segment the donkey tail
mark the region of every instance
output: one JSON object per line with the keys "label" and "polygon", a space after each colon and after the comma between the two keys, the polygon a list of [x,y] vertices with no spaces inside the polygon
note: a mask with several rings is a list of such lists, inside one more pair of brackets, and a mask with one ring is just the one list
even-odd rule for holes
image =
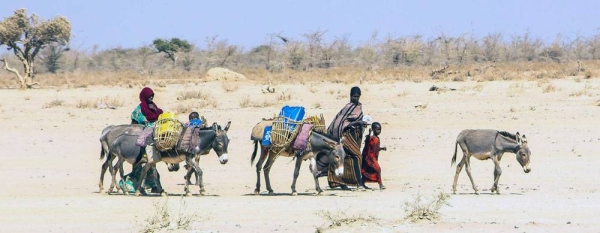
{"label": "donkey tail", "polygon": [[105,157],[105,153],[104,146],[101,145],[101,147],[100,160],[101,160]]}
{"label": "donkey tail", "polygon": [[254,140],[254,148],[251,158],[251,167],[256,157],[257,152],[258,140]]}
{"label": "donkey tail", "polygon": [[455,164],[456,160],[457,151],[458,143],[457,141],[455,144],[455,149],[454,154],[452,158],[451,165],[451,167]]}

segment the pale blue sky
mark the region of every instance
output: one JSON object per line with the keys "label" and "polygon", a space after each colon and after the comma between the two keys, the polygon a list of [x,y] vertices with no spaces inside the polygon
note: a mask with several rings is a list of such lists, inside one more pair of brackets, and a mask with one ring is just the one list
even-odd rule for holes
{"label": "pale blue sky", "polygon": [[569,1],[563,0],[544,1],[512,0],[495,1],[487,0],[405,1],[375,0],[371,1],[341,0],[259,0],[239,1],[221,0],[217,1],[151,0],[19,0],[2,2],[0,10],[0,18],[6,18],[17,8],[27,8],[28,14],[35,13],[45,19],[60,15],[66,16],[71,22],[75,36],[71,43],[75,48],[86,49],[98,44],[101,49],[117,47],[134,48],[149,44],[153,39],[178,37],[203,47],[205,38],[217,35],[219,40],[226,40],[231,44],[243,46],[245,50],[267,42],[269,33],[279,33],[287,37],[302,39],[303,34],[319,30],[328,32],[324,35],[329,39],[347,35],[353,44],[367,42],[375,30],[380,38],[387,36],[421,35],[427,38],[439,35],[458,36],[469,32],[480,38],[490,33],[501,33],[508,39],[514,35],[523,35],[527,32],[546,41],[552,41],[560,32],[567,41],[580,35],[585,36],[600,34],[600,0]]}

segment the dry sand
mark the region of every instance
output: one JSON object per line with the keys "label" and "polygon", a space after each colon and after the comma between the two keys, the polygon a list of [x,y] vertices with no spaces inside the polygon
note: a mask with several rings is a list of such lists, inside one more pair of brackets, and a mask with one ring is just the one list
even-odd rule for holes
{"label": "dry sand", "polygon": [[[261,195],[252,195],[256,180],[255,167],[249,164],[253,146],[249,139],[252,126],[262,118],[272,116],[285,104],[306,106],[307,115],[324,114],[327,123],[347,101],[351,84],[325,83],[278,85],[275,94],[262,94],[260,83],[239,83],[239,90],[226,92],[219,81],[187,85],[150,86],[156,90],[156,101],[166,112],[178,106],[177,94],[185,90],[204,90],[217,100],[217,108],[198,109],[211,122],[225,123],[231,121],[229,153],[229,163],[220,165],[214,152],[201,159],[207,195],[199,196],[197,187],[192,187],[194,197],[183,197],[183,171],[168,172],[164,163],[157,165],[169,197],[98,194],[98,182],[101,165],[99,135],[106,125],[128,123],[130,111],[138,102],[137,94],[141,88],[95,86],[77,89],[0,90],[0,121],[3,131],[0,135],[0,184],[5,186],[0,192],[1,232],[136,232],[148,227],[147,219],[158,213],[155,206],[166,203],[173,220],[191,215],[190,232],[314,232],[319,226],[333,232],[455,232],[459,231],[528,232],[597,232],[600,227],[600,196],[599,192],[600,162],[600,79],[578,80],[569,79],[546,82],[526,81],[423,83],[400,82],[380,84],[362,83],[364,112],[383,124],[381,142],[388,150],[381,153],[380,158],[386,190],[360,191],[330,190],[324,177],[319,182],[326,189],[323,195],[314,197],[314,185],[307,163],[303,163],[297,186],[300,196],[289,196],[294,163],[287,158],[279,158],[270,173],[276,195],[267,195],[263,184]],[[503,173],[499,183],[501,195],[491,195],[489,191],[493,181],[493,161],[472,160],[472,172],[481,194],[475,196],[464,170],[459,177],[458,194],[450,196],[449,205],[441,207],[439,220],[405,221],[405,203],[414,203],[418,195],[428,199],[441,192],[450,194],[456,168],[450,166],[456,135],[465,128],[490,128],[525,134],[530,143],[532,173],[525,174],[512,154],[505,154],[501,163]],[[76,108],[78,101],[99,99],[116,95],[124,104],[116,109]],[[274,102],[282,91],[292,95],[291,100],[260,108],[240,108],[240,102],[248,97],[255,102]],[[332,221],[326,217],[328,212],[334,220],[353,219],[358,221],[328,228]],[[436,92],[428,91],[432,85],[452,87],[458,91]],[[52,100],[63,100],[62,106],[42,108]],[[104,182],[106,189],[110,184],[108,174]],[[188,114],[180,114],[179,118],[184,121]],[[414,108],[420,104],[427,108]]]}

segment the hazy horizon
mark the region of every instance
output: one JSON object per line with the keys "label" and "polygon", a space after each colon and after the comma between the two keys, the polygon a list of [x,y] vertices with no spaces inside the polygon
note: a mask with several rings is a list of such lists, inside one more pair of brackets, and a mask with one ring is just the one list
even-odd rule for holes
{"label": "hazy horizon", "polygon": [[461,0],[449,2],[443,1],[402,2],[398,1],[376,1],[368,3],[361,1],[316,0],[296,1],[221,1],[217,2],[185,1],[172,1],[168,3],[153,0],[124,2],[113,0],[95,2],[68,0],[46,1],[24,0],[4,3],[0,15],[3,19],[13,14],[15,9],[26,8],[28,15],[34,13],[47,20],[59,15],[67,16],[72,25],[71,47],[84,50],[97,46],[101,49],[120,47],[135,48],[150,44],[154,38],[176,38],[184,39],[200,47],[204,47],[206,38],[216,36],[218,40],[226,40],[229,44],[243,46],[245,50],[267,43],[272,33],[299,40],[304,40],[302,35],[317,31],[326,31],[325,38],[330,41],[346,35],[352,44],[364,43],[370,40],[374,32],[378,33],[378,38],[420,35],[427,38],[443,35],[454,37],[465,35],[480,38],[493,33],[500,33],[506,38],[528,34],[534,38],[539,38],[548,43],[554,41],[559,33],[565,41],[582,36],[587,37],[600,33],[600,15],[594,11],[600,8],[599,1],[555,1],[544,3],[537,1],[479,1]]}

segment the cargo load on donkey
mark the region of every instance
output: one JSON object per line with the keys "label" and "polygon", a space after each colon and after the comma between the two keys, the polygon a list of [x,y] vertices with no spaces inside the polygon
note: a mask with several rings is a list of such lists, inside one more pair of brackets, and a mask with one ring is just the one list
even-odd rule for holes
{"label": "cargo load on donkey", "polygon": [[182,123],[178,120],[175,113],[166,112],[160,115],[156,123],[154,130],[154,134],[155,146],[159,151],[165,151],[171,149],[176,146],[181,134],[183,127]]}
{"label": "cargo load on donkey", "polygon": [[298,106],[289,106],[285,105],[281,110],[278,116],[274,118],[271,126],[265,127],[262,144],[266,146],[284,147],[290,143],[295,137],[297,133],[296,126],[302,123],[302,119],[304,118],[305,111],[304,107]]}

